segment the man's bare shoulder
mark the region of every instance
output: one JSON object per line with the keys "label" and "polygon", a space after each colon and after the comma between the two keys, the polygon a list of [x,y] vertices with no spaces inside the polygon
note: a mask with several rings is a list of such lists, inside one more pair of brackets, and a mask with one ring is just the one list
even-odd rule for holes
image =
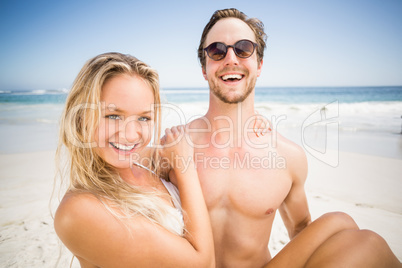
{"label": "man's bare shoulder", "polygon": [[205,139],[207,133],[211,133],[212,129],[211,123],[209,121],[205,116],[202,116],[187,123],[186,128],[194,143],[195,140],[196,144],[198,140],[198,143],[200,139]]}
{"label": "man's bare shoulder", "polygon": [[285,137],[278,132],[274,132],[276,133],[271,134],[276,136],[276,142],[278,150],[278,153],[280,153],[286,156],[293,156],[297,158],[303,156],[305,156],[305,153],[302,147],[291,140]]}
{"label": "man's bare shoulder", "polygon": [[301,177],[301,179],[305,179],[307,175],[307,159],[306,154],[302,147],[294,142],[283,136],[276,131],[276,140],[277,150],[278,154],[286,159],[287,166],[293,177],[294,176]]}
{"label": "man's bare shoulder", "polygon": [[187,128],[194,129],[206,129],[211,127],[211,125],[208,120],[205,116],[202,116],[193,120],[186,124]]}

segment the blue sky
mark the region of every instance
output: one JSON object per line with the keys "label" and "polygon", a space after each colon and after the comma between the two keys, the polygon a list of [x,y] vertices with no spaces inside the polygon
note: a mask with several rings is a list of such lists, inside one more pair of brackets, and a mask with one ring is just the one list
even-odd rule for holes
{"label": "blue sky", "polygon": [[78,72],[87,59],[104,52],[115,51],[131,54],[151,65],[159,71],[162,88],[177,87],[208,87],[202,76],[196,52],[202,30],[215,10],[224,8],[235,7],[252,17],[263,20],[268,38],[262,74],[256,86],[363,86],[402,85],[402,0],[326,0],[280,1],[276,0],[240,1],[209,0],[205,1],[91,1],[87,0],[75,1],[36,1],[1,0],[0,5],[0,90],[29,89],[52,89],[69,88]]}

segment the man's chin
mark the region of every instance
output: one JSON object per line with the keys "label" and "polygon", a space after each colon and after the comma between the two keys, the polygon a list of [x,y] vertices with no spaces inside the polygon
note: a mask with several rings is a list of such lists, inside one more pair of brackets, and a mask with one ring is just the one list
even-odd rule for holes
{"label": "man's chin", "polygon": [[210,89],[216,97],[224,103],[227,104],[237,104],[242,102],[247,99],[253,90],[255,85],[255,82],[250,85],[248,85],[244,88],[243,89],[237,88],[236,87],[231,89],[231,88],[220,87],[220,86],[214,83],[210,83]]}
{"label": "man's chin", "polygon": [[226,104],[237,104],[242,102],[246,99],[241,97],[235,98],[230,98],[232,99],[226,98],[222,98],[224,97],[220,98],[220,100]]}
{"label": "man's chin", "polygon": [[219,91],[213,91],[213,94],[223,102],[226,104],[237,104],[242,102],[250,95],[251,91],[247,92],[245,92],[242,94],[236,94],[232,92],[228,93],[223,93]]}

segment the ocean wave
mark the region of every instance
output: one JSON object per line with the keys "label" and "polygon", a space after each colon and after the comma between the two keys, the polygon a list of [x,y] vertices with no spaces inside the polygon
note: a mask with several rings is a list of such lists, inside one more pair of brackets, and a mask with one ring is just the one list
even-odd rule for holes
{"label": "ocean wave", "polygon": [[40,119],[36,119],[36,122],[40,123],[49,124],[58,124],[58,120],[53,120],[49,119],[39,118]]}
{"label": "ocean wave", "polygon": [[[298,120],[301,118],[305,118],[316,112],[323,113],[324,111],[326,116],[333,115],[345,118],[364,118],[364,121],[375,121],[379,118],[388,118],[386,119],[401,121],[402,111],[402,101],[396,101],[394,102],[374,102],[352,103],[339,103],[335,102],[330,104],[326,103],[309,103],[291,104],[271,102],[261,103],[255,103],[255,110],[260,114],[265,116],[280,115],[285,115],[289,118],[294,118]],[[181,109],[183,114],[190,115],[197,111],[197,113],[206,113],[208,109],[208,102],[193,102],[189,103],[166,103]]]}
{"label": "ocean wave", "polygon": [[25,117],[21,116],[23,117],[14,117],[12,118],[0,117],[0,125],[18,125],[23,126],[43,124],[50,125],[58,125],[59,121],[58,122],[58,118],[41,118],[29,117]]}
{"label": "ocean wave", "polygon": [[24,112],[28,113],[32,113],[38,111],[42,111],[48,113],[52,113],[62,111],[64,107],[64,103],[0,103],[0,114],[3,112],[11,112],[11,111],[24,113]]}
{"label": "ocean wave", "polygon": [[47,91],[45,90],[32,90],[31,93],[35,95],[42,95],[47,93]]}
{"label": "ocean wave", "polygon": [[64,88],[60,89],[42,89],[28,90],[24,90],[6,91],[0,91],[0,94],[6,94],[19,96],[17,95],[45,95],[62,94],[66,94],[70,91],[67,89]]}
{"label": "ocean wave", "polygon": [[[401,129],[402,102],[397,101],[395,102],[377,102],[355,103],[336,103],[330,105],[326,103],[314,103],[292,104],[267,102],[265,103],[256,103],[255,110],[261,115],[267,117],[270,121],[275,123],[278,127],[285,129],[301,129],[307,120],[315,119],[314,127],[323,127],[327,126],[328,120],[338,123],[339,130],[345,132],[358,132],[362,131],[369,132],[399,133]],[[162,112],[163,118],[162,123],[167,126],[187,123],[197,117],[203,116],[208,111],[208,102],[201,102],[197,103],[188,103],[178,104]]]}
{"label": "ocean wave", "polygon": [[203,89],[195,90],[184,90],[186,89],[181,90],[177,89],[179,90],[161,90],[161,94],[209,94],[209,90],[201,90]]}
{"label": "ocean wave", "polygon": [[402,101],[390,101],[388,102],[365,102],[347,103],[335,102],[330,105],[327,103],[301,103],[297,104],[279,103],[274,102],[256,103],[255,107],[257,110],[276,111],[287,111],[291,113],[299,113],[313,112],[317,110],[324,109],[329,112],[332,109],[338,109],[339,113],[348,114],[364,114],[368,115],[373,114],[391,114],[402,115]]}

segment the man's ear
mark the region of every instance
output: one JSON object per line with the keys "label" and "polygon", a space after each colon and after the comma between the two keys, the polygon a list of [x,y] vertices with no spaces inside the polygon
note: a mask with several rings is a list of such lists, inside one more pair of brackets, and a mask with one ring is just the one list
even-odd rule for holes
{"label": "man's ear", "polygon": [[258,66],[257,71],[257,77],[259,77],[261,73],[263,64],[263,60],[261,58],[261,61]]}
{"label": "man's ear", "polygon": [[205,80],[209,80],[207,78],[207,75],[204,67],[202,67],[202,73]]}

